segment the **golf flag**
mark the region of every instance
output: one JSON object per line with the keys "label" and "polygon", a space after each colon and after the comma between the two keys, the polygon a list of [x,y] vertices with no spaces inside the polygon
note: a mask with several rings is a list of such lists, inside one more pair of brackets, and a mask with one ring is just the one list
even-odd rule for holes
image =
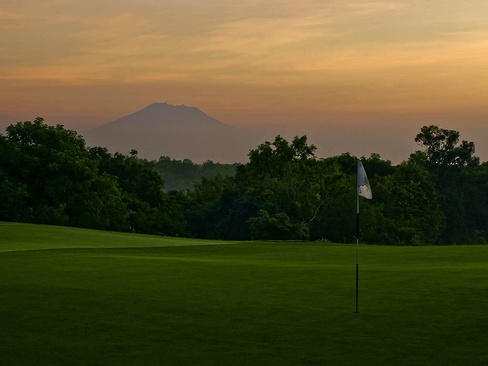
{"label": "golf flag", "polygon": [[356,309],[355,313],[358,313],[359,281],[359,238],[360,230],[359,226],[360,222],[359,203],[359,195],[367,199],[372,199],[372,193],[370,185],[364,168],[362,163],[359,159],[357,162],[357,213],[356,236]]}
{"label": "golf flag", "polygon": [[372,199],[372,193],[370,185],[364,168],[362,162],[358,160],[357,165],[357,177],[358,195],[363,197],[367,199]]}

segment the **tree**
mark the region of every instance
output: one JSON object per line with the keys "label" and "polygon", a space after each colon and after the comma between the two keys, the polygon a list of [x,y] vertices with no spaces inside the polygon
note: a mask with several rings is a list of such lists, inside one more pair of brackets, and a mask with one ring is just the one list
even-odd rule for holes
{"label": "tree", "polygon": [[319,162],[315,157],[316,146],[307,144],[307,136],[295,137],[291,143],[278,135],[273,143],[265,142],[249,153],[250,162],[245,166],[247,183],[246,195],[249,202],[253,202],[257,215],[250,221],[253,226],[253,237],[258,238],[268,237],[270,232],[276,232],[271,227],[287,227],[288,238],[299,239],[308,239],[310,235],[310,224],[318,218],[320,210],[325,200],[325,184]]}
{"label": "tree", "polygon": [[122,194],[122,200],[128,211],[127,218],[129,230],[140,233],[160,234],[168,230],[163,224],[165,221],[161,214],[164,209],[164,182],[161,177],[154,169],[154,163],[137,157],[137,152],[132,150],[131,155],[127,156],[119,153],[113,155],[108,152],[106,148],[95,147],[90,149],[91,156],[98,161],[98,166],[99,174],[106,174],[116,177],[117,181],[117,185]]}
{"label": "tree", "polygon": [[250,229],[251,237],[267,240],[273,239],[276,240],[300,240],[309,237],[309,229],[304,222],[298,222],[292,223],[287,213],[281,212],[270,214],[265,210],[260,210],[258,214],[250,219]]}
{"label": "tree", "polygon": [[215,163],[212,161],[207,161],[202,164],[197,164],[188,159],[180,160],[172,159],[166,156],[161,156],[155,165],[155,169],[161,176],[165,183],[165,190],[168,191],[174,190],[183,191],[193,190],[195,184],[200,183],[202,177],[209,179],[212,179],[219,175],[223,177],[233,177],[235,174],[237,164],[227,164]]}
{"label": "tree", "polygon": [[15,180],[27,188],[27,204],[31,212],[31,218],[24,218],[30,221],[66,225],[74,218],[70,214],[70,210],[86,189],[86,185],[94,178],[94,163],[89,159],[83,138],[73,131],[64,129],[63,125],[50,126],[46,125],[43,119],[38,117],[33,121],[20,122],[7,127],[7,138],[15,148],[16,153],[12,161],[5,163],[4,167]]}
{"label": "tree", "polygon": [[477,165],[479,164],[479,158],[474,156],[475,148],[474,143],[463,140],[459,143],[460,134],[458,131],[439,128],[439,126],[431,125],[429,126],[423,126],[420,133],[415,137],[415,141],[423,148],[423,152],[426,156],[426,160],[431,169],[435,169],[445,167],[459,167]]}
{"label": "tree", "polygon": [[[327,158],[321,161],[322,166],[320,170],[324,180],[326,188],[325,200],[322,208],[319,220],[314,221],[312,227],[312,237],[337,242],[354,242],[356,233],[356,202],[357,190],[356,186],[357,164],[358,158],[347,153]],[[373,154],[368,158],[362,158],[375,194],[375,199],[371,201],[365,199],[361,203],[361,242],[378,243],[377,233],[383,221],[383,209],[378,203],[378,194],[377,185],[392,173],[394,169],[389,160],[382,160],[379,154]]]}
{"label": "tree", "polygon": [[469,234],[464,242],[473,244],[478,243],[486,243],[488,238],[488,161],[478,166],[465,169],[463,173],[465,176],[463,193],[465,212],[465,219]]}
{"label": "tree", "polygon": [[382,208],[383,218],[381,224],[377,229],[377,237],[376,242],[387,244],[404,244],[409,245],[432,244],[437,243],[444,224],[445,217],[442,211],[436,186],[430,172],[423,166],[411,163],[404,162],[395,168],[394,172],[375,185],[377,202]]}
{"label": "tree", "polygon": [[24,220],[30,216],[30,211],[28,207],[28,185],[20,181],[16,177],[16,165],[11,163],[18,161],[20,152],[17,146],[10,141],[5,137],[0,135],[0,221],[20,221]]}
{"label": "tree", "polygon": [[326,193],[324,204],[321,210],[319,219],[313,222],[311,229],[311,237],[323,240],[327,240],[335,242],[353,242],[355,237],[356,232],[355,228],[356,222],[356,180],[357,158],[347,153],[321,160],[321,173],[325,181]]}
{"label": "tree", "polygon": [[65,129],[63,125],[49,126],[39,117],[32,121],[24,121],[6,128],[7,135],[0,140],[5,150],[0,159],[0,175],[3,175],[0,186],[1,195],[5,194],[9,208],[5,214],[5,209],[0,209],[4,214],[3,218],[20,221],[110,229],[122,229],[125,210],[113,177],[97,174],[97,162],[90,155],[85,145],[84,139],[74,131]]}
{"label": "tree", "polygon": [[195,185],[194,190],[188,193],[190,203],[188,207],[188,213],[187,218],[189,230],[194,236],[199,237],[213,239],[227,239],[238,240],[249,239],[249,221],[250,215],[244,200],[242,199],[243,194],[238,181],[232,177],[222,177],[219,175],[212,179],[202,178],[200,183]]}
{"label": "tree", "polygon": [[463,141],[459,142],[460,132],[444,129],[432,125],[422,127],[420,132],[414,140],[423,147],[423,151],[418,151],[410,156],[410,161],[419,164],[423,164],[431,173],[436,184],[443,212],[446,220],[444,228],[441,234],[441,243],[463,243],[473,236],[467,222],[465,199],[466,177],[464,173],[467,168],[479,166],[479,158],[474,156],[475,146],[473,142]]}
{"label": "tree", "polygon": [[193,189],[194,184],[199,182],[202,176],[200,166],[188,159],[180,160],[176,160],[166,156],[161,156],[154,166],[156,170],[164,180],[166,190],[170,191],[175,190],[184,191]]}

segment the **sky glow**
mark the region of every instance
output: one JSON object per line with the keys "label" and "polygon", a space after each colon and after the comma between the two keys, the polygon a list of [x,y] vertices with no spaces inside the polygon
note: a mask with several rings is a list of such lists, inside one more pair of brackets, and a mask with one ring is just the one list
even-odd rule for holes
{"label": "sky glow", "polygon": [[463,138],[475,140],[478,154],[485,153],[482,136],[488,139],[488,3],[484,0],[393,0],[389,1],[347,0],[228,0],[131,0],[77,1],[3,0],[0,4],[0,126],[41,116],[49,123],[61,123],[79,130],[110,121],[157,102],[195,106],[228,124],[239,126],[273,126],[279,133],[279,127],[310,126],[316,131],[358,131],[370,130],[409,131],[406,137],[411,143],[420,126],[428,124],[459,130]]}

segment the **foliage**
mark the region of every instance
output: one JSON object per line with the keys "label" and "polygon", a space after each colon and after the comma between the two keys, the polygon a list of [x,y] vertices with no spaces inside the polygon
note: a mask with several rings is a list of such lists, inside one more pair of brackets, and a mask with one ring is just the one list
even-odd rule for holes
{"label": "foliage", "polygon": [[380,242],[385,242],[391,244],[406,244],[415,245],[421,243],[436,243],[444,223],[444,219],[435,185],[428,170],[421,166],[404,162],[394,169],[393,174],[389,175],[375,186],[379,203],[383,207],[384,223],[379,229]]}
{"label": "foliage", "polygon": [[195,190],[189,196],[191,204],[188,207],[188,213],[187,217],[189,230],[197,237],[203,238],[226,239],[249,239],[249,226],[250,208],[241,200],[242,194],[238,184],[234,178],[224,178],[218,175],[215,179],[211,180],[203,178],[199,184],[195,185]]}
{"label": "foliage", "polygon": [[[472,210],[471,206],[476,205],[476,201],[487,195],[475,187],[482,182],[473,183],[477,180],[468,178],[474,177],[473,173],[480,170],[478,157],[474,156],[475,147],[473,142],[459,141],[460,135],[458,131],[442,129],[433,125],[422,127],[421,131],[414,140],[423,147],[423,151],[418,151],[410,157],[410,161],[426,167],[430,172],[435,183],[440,201],[442,211],[445,217],[445,224],[440,235],[440,242],[445,243],[468,243],[478,236],[481,231],[469,221],[467,212]],[[479,193],[478,198],[471,195],[475,191]],[[467,191],[471,192],[470,196]]]}
{"label": "foliage", "polygon": [[[6,156],[2,156],[1,169],[6,178],[2,183],[5,190],[9,184],[16,183],[19,187],[14,193],[14,197],[21,198],[27,208],[21,213],[17,212],[16,218],[22,221],[43,223],[76,225],[90,217],[101,208],[96,202],[96,190],[99,178],[95,173],[96,162],[91,159],[86,149],[84,139],[75,132],[64,129],[62,125],[52,126],[46,125],[42,118],[37,118],[32,122],[23,122],[7,127],[7,134],[6,138],[9,152]],[[11,205],[3,212],[14,211],[16,203]],[[79,206],[93,206],[94,211],[90,212]],[[99,197],[106,197],[108,192],[103,192]]]}
{"label": "foliage", "polygon": [[200,165],[195,163],[188,159],[180,160],[176,160],[166,156],[161,156],[155,165],[155,169],[161,176],[165,183],[165,191],[170,191],[175,190],[182,191],[193,190],[195,184],[198,184],[202,178],[213,179],[218,176],[225,177],[233,177],[235,174],[237,164],[227,164],[215,163],[209,160]]}
{"label": "foliage", "polygon": [[274,143],[266,142],[250,152],[249,156],[250,160],[246,167],[246,194],[248,201],[253,200],[258,212],[257,216],[251,219],[252,237],[257,238],[266,238],[270,236],[269,230],[274,233],[282,232],[280,236],[286,236],[291,239],[310,239],[310,224],[316,220],[326,198],[325,178],[319,162],[315,157],[314,153],[317,148],[313,145],[307,145],[307,136],[297,137],[290,143],[280,136],[276,136]]}
{"label": "foliage", "polygon": [[1,205],[0,217],[5,220],[10,220],[87,227],[99,229],[153,233],[160,233],[168,223],[161,219],[163,200],[163,182],[160,176],[155,172],[153,163],[138,159],[134,150],[130,157],[119,154],[112,155],[104,148],[86,148],[84,139],[74,131],[66,130],[62,125],[52,126],[46,125],[41,117],[33,121],[20,122],[7,128],[7,135],[1,139],[1,147],[5,152],[1,158],[0,170],[2,177],[0,185],[0,196],[8,197]]}
{"label": "foliage", "polygon": [[290,240],[299,240],[309,236],[308,228],[306,226],[304,222],[292,223],[288,215],[282,211],[271,215],[265,210],[260,210],[258,214],[250,219],[250,223],[251,237],[254,239],[258,239]]}
{"label": "foliage", "polygon": [[[20,122],[7,128],[5,136],[0,135],[0,220],[74,226],[107,230],[213,239],[240,240],[256,239],[279,240],[327,240],[344,243],[354,242],[356,233],[356,157],[348,153],[323,159],[315,157],[316,146],[308,144],[306,135],[288,141],[279,135],[272,142],[267,141],[251,150],[247,164],[221,164],[208,161],[200,165],[187,160],[180,161],[162,157],[157,161],[148,161],[139,157],[135,149],[128,155],[113,153],[102,147],[87,148],[83,137],[61,125],[48,126],[41,117],[32,121]],[[415,139],[422,148],[396,167],[376,154],[361,158],[374,192],[374,200],[361,200],[361,242],[395,245],[486,243],[488,236],[488,163],[480,164],[472,142],[461,141],[459,132],[425,125]],[[164,176],[172,183],[169,187]]]}
{"label": "foliage", "polygon": [[451,166],[460,167],[479,164],[479,158],[474,156],[475,147],[473,142],[468,142],[464,140],[459,144],[460,133],[458,131],[443,129],[433,125],[422,127],[420,133],[415,137],[415,141],[421,145],[424,149],[424,153],[426,156],[426,160],[431,168],[441,168]]}

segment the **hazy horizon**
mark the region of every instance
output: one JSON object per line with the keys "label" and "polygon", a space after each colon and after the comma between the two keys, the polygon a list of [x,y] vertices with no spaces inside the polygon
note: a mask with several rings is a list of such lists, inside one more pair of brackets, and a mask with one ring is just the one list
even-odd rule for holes
{"label": "hazy horizon", "polygon": [[304,133],[318,147],[318,156],[328,156],[348,151],[359,156],[375,153],[396,163],[406,159],[417,147],[413,140],[421,126],[433,124],[461,132],[461,139],[476,142],[476,154],[483,161],[488,161],[488,103],[488,3],[483,0],[456,1],[452,0],[332,0],[325,3],[318,0],[245,0],[237,2],[223,2],[215,0],[167,0],[85,1],[61,0],[54,2],[27,0],[0,5],[0,43],[3,51],[0,57],[0,127],[41,116],[50,124],[59,123],[83,133],[89,129],[135,112],[154,102],[194,106],[220,121],[261,135],[268,140],[278,133],[286,137]]}

